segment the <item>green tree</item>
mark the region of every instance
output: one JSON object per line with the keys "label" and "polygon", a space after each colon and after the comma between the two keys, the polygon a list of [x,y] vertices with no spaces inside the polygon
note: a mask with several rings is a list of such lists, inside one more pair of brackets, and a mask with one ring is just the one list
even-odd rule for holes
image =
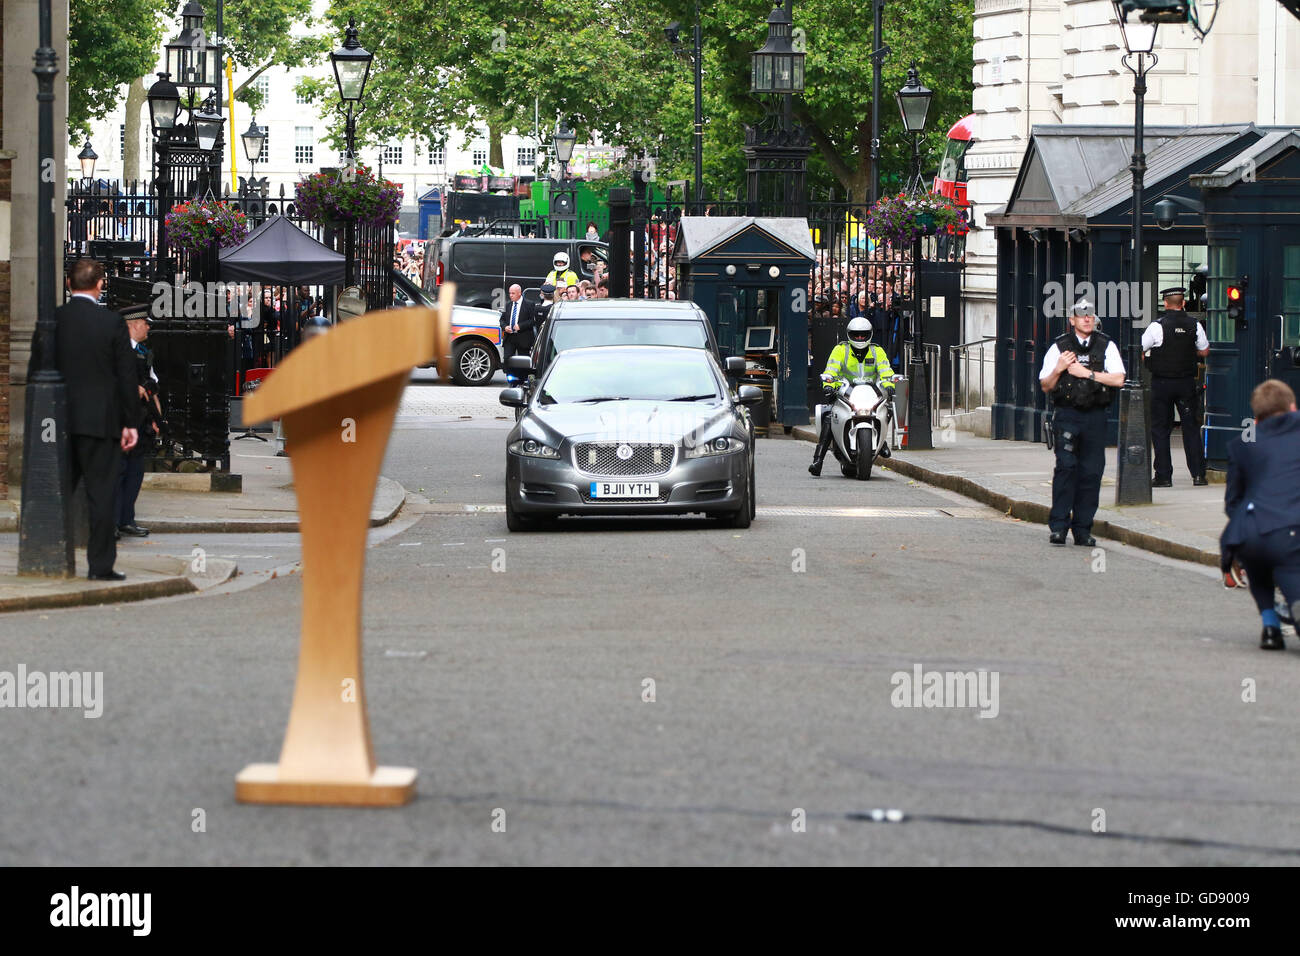
{"label": "green tree", "polygon": [[149,74],[158,61],[169,16],[176,0],[74,0],[69,8],[68,59],[68,125],[70,139],[88,136],[90,118],[110,112],[121,97],[121,87]]}

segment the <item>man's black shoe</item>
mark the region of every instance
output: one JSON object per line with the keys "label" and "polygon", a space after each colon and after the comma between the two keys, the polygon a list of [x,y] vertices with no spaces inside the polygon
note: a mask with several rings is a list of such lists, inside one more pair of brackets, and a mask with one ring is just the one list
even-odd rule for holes
{"label": "man's black shoe", "polygon": [[134,537],[144,537],[150,534],[149,530],[134,524],[119,526],[117,530],[119,534]]}
{"label": "man's black shoe", "polygon": [[1066,531],[1060,531],[1058,532],[1054,531],[1050,534],[1049,540],[1052,545],[1064,545],[1066,542]]}
{"label": "man's black shoe", "polygon": [[126,579],[126,574],[114,571],[110,571],[105,573],[88,573],[88,579],[98,581],[122,581]]}
{"label": "man's black shoe", "polygon": [[1205,475],[1193,476],[1193,486],[1204,486],[1208,485],[1208,481]]}
{"label": "man's black shoe", "polygon": [[1172,487],[1172,479],[1159,479],[1157,478],[1152,480],[1152,488],[1161,488]]}
{"label": "man's black shoe", "polygon": [[1087,547],[1094,547],[1097,543],[1095,537],[1091,535],[1087,535],[1081,538],[1077,536],[1073,539],[1076,546]]}
{"label": "man's black shoe", "polygon": [[816,477],[820,476],[822,464],[820,461],[815,461],[814,463],[810,464],[808,470],[810,474]]}
{"label": "man's black shoe", "polygon": [[1264,626],[1261,636],[1260,648],[1266,650],[1283,650],[1285,646],[1280,628],[1271,626]]}

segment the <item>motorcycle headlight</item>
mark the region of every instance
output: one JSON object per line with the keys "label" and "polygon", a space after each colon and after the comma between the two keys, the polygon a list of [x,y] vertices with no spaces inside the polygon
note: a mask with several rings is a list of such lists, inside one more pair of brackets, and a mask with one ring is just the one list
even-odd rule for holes
{"label": "motorcycle headlight", "polygon": [[509,452],[522,456],[549,459],[560,459],[560,452],[556,449],[531,439],[522,439],[511,443],[508,447]]}
{"label": "motorcycle headlight", "polygon": [[691,459],[725,454],[741,450],[743,446],[741,442],[728,437],[718,437],[711,440],[685,446],[685,457]]}

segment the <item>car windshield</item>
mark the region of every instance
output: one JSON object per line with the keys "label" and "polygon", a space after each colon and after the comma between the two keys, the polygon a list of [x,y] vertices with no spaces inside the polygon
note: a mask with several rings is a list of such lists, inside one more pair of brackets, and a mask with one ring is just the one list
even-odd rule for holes
{"label": "car windshield", "polygon": [[539,401],[545,405],[554,404],[627,400],[675,401],[718,400],[717,383],[708,363],[707,352],[686,352],[675,354],[630,350],[602,351],[567,352],[557,358],[541,387]]}
{"label": "car windshield", "polygon": [[642,345],[673,346],[703,349],[708,347],[702,322],[686,320],[629,319],[576,320],[556,322],[551,341],[551,357],[568,349],[586,347],[613,345]]}

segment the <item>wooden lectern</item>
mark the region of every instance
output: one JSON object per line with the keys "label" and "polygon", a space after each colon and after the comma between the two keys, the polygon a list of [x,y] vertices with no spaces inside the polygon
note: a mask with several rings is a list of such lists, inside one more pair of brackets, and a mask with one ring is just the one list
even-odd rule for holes
{"label": "wooden lectern", "polygon": [[236,777],[236,800],[251,803],[370,806],[400,806],[415,796],[415,768],[376,766],[371,745],[362,670],[361,605],[367,531],[379,471],[400,399],[413,368],[434,357],[444,381],[450,372],[449,332],[454,286],[443,285],[438,310],[410,308],[371,312],[300,344],[243,404],[246,423],[282,417],[299,506],[303,571],[301,647],[293,702],[279,764],[249,764]]}

